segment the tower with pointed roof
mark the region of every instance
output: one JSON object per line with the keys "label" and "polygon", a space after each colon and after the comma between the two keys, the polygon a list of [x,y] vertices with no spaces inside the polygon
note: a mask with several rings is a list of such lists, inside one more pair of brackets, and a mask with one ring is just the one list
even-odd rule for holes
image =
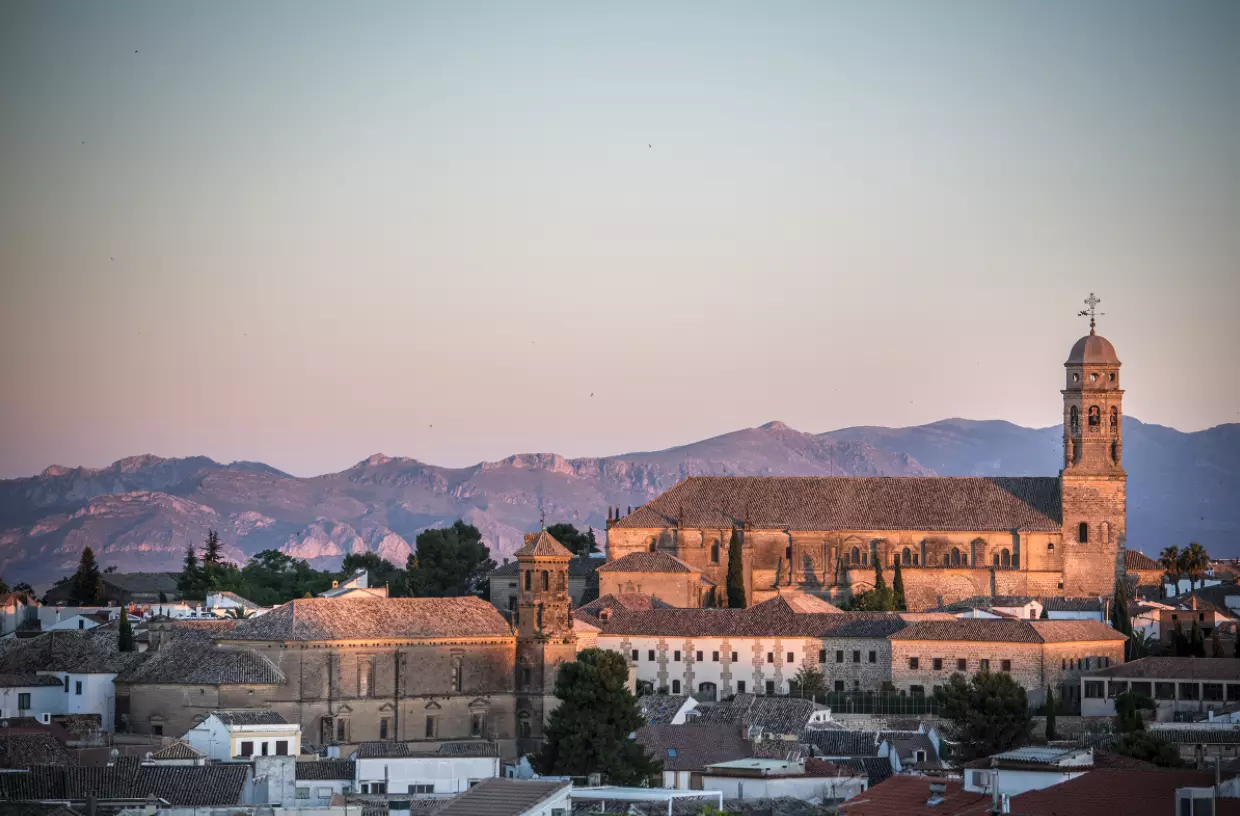
{"label": "tower with pointed roof", "polygon": [[1126,526],[1126,473],[1123,466],[1123,392],[1120,379],[1120,363],[1113,345],[1096,332],[1096,306],[1100,302],[1092,293],[1081,316],[1090,316],[1090,332],[1075,343],[1065,364],[1066,380],[1063,392],[1063,468],[1060,472],[1064,547],[1064,594],[1074,596],[1111,594],[1119,567],[1121,548]]}
{"label": "tower with pointed roof", "polygon": [[526,535],[524,546],[515,553],[519,568],[516,671],[518,746],[521,751],[535,751],[541,740],[543,726],[557,702],[554,693],[556,675],[560,664],[576,660],[576,638],[573,632],[568,584],[568,566],[573,554],[544,529],[539,532]]}

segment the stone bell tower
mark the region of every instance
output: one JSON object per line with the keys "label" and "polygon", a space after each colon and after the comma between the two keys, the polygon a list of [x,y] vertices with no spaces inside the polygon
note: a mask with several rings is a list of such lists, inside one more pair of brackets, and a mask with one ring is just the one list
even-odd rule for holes
{"label": "stone bell tower", "polygon": [[516,664],[517,718],[518,749],[523,753],[537,750],[545,721],[558,702],[554,695],[556,673],[560,663],[574,661],[576,657],[576,637],[573,631],[568,584],[568,566],[573,554],[544,530],[538,533],[525,535],[525,546],[515,553],[519,568],[519,584]]}
{"label": "stone bell tower", "polygon": [[1096,333],[1096,305],[1101,301],[1092,294],[1085,302],[1090,308],[1080,313],[1090,317],[1090,333],[1076,342],[1065,364],[1067,385],[1062,392],[1064,405],[1064,463],[1060,476],[1062,496],[1064,562],[1064,596],[1110,595],[1113,591],[1126,529],[1126,474],[1123,463],[1121,364],[1111,343]]}

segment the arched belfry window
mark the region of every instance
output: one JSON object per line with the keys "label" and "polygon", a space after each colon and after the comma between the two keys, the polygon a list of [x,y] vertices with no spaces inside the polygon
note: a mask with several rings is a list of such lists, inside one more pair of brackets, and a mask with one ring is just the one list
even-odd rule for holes
{"label": "arched belfry window", "polygon": [[1078,542],[1083,544],[1089,542],[1089,528],[1087,522],[1082,521],[1079,525],[1078,530]]}
{"label": "arched belfry window", "polygon": [[950,562],[951,566],[959,566],[961,562],[961,555],[958,548],[953,547],[950,556]]}
{"label": "arched belfry window", "polygon": [[1101,413],[1099,406],[1095,405],[1089,407],[1088,421],[1089,427],[1096,427],[1100,425]]}
{"label": "arched belfry window", "polygon": [[1109,411],[1109,426],[1112,428],[1118,428],[1118,409],[1116,406],[1112,406]]}
{"label": "arched belfry window", "polygon": [[1072,430],[1077,430],[1079,427],[1079,409],[1075,406],[1071,406],[1070,411],[1070,426]]}

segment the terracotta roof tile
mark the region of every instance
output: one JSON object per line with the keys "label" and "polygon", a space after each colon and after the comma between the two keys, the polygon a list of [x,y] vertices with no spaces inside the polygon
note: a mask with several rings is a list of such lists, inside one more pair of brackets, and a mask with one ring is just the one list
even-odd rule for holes
{"label": "terracotta roof tile", "polygon": [[1175,680],[1240,681],[1240,660],[1229,659],[1225,660],[1206,658],[1184,657],[1146,657],[1131,662],[1115,665],[1089,673],[1089,677],[1110,677],[1136,679],[1141,678]]}
{"label": "terracotta roof tile", "polygon": [[[993,803],[991,795],[964,791],[962,782],[954,779],[920,776],[895,775],[839,806],[839,816],[907,816],[911,814],[950,814],[954,816],[981,816],[987,813]],[[943,786],[942,799],[933,805],[928,804],[931,799],[931,785]],[[1018,811],[1013,808],[1014,813],[1026,814],[1026,810]]]}
{"label": "terracotta roof tile", "polygon": [[227,710],[210,712],[225,725],[247,726],[262,725],[285,725],[290,724],[280,713],[269,710],[254,710]]}
{"label": "terracotta roof tile", "polygon": [[205,754],[196,749],[188,743],[183,741],[177,741],[155,752],[151,755],[151,759],[156,760],[191,760],[204,758]]}
{"label": "terracotta roof tile", "polygon": [[1175,810],[1175,790],[1181,787],[1208,787],[1214,784],[1213,772],[1164,770],[1159,772],[1099,769],[1048,788],[1019,795],[1012,799],[1011,812],[1033,816],[1095,816],[1106,813],[1123,814],[1127,816],[1163,816]]}
{"label": "terracotta roof tile", "polygon": [[807,699],[788,697],[760,697],[750,694],[737,694],[731,702],[702,707],[694,722],[706,724],[733,724],[738,727],[758,728],[763,733],[781,736],[798,736],[805,730],[813,714],[826,708]]}
{"label": "terracotta roof tile", "polygon": [[687,573],[700,571],[678,558],[663,552],[647,552],[643,551],[628,554],[616,560],[607,562],[598,568],[598,572],[670,573]]}
{"label": "terracotta roof tile", "polygon": [[24,674],[39,671],[71,671],[77,673],[117,674],[144,659],[145,653],[132,652],[122,653],[117,650],[117,632],[70,631],[52,631],[33,638],[13,639],[0,655],[0,673]]}
{"label": "terracotta roof tile", "polygon": [[561,544],[544,529],[540,533],[525,534],[525,545],[514,553],[514,557],[531,556],[540,557],[573,558],[573,553]]}
{"label": "terracotta roof tile", "polygon": [[727,528],[746,524],[757,529],[823,530],[1030,531],[1060,532],[1062,528],[1061,490],[1057,477],[982,478],[906,477],[889,478],[819,477],[690,477],[614,524],[621,528],[656,529],[678,525],[690,528]]}
{"label": "terracotta roof tile", "polygon": [[137,664],[117,677],[118,682],[140,684],[192,684],[215,685],[237,684],[278,685],[286,681],[283,673],[265,657],[250,649],[224,649],[208,644],[190,644],[181,642],[159,650],[145,652],[146,661]]}
{"label": "terracotta roof tile", "polygon": [[689,697],[685,695],[650,694],[638,697],[639,710],[648,725],[669,724],[671,719],[679,712]]}
{"label": "terracotta roof tile", "polygon": [[1162,566],[1157,561],[1146,555],[1140,552],[1129,550],[1124,550],[1125,566],[1126,570],[1162,570]]}
{"label": "terracotta roof tile", "polygon": [[628,610],[637,611],[647,611],[653,609],[672,609],[672,606],[650,595],[638,593],[620,593],[605,595],[574,610],[573,614],[576,619],[596,626],[600,621],[600,613],[604,610],[608,610],[612,613]]}
{"label": "terracotta roof tile", "polygon": [[167,800],[170,805],[182,807],[203,807],[240,804],[246,780],[251,771],[248,764],[217,764],[198,766],[166,766],[118,762],[113,766],[98,767],[45,765],[31,767],[28,772],[0,774],[0,799],[78,800],[92,794],[102,799],[145,799],[149,794]]}
{"label": "terracotta roof tile", "polygon": [[758,637],[781,636],[882,638],[900,630],[906,624],[897,613],[840,612],[803,613],[796,610],[807,607],[801,601],[783,596],[778,597],[745,609],[655,609],[643,611],[616,609],[608,621],[597,620],[604,634],[688,637]]}
{"label": "terracotta roof tile", "polygon": [[1124,636],[1099,621],[1077,620],[1041,620],[989,619],[967,618],[950,621],[925,621],[913,624],[891,636],[892,641],[953,641],[1028,643],[1033,644],[1078,641],[1124,641]]}
{"label": "terracotta roof tile", "polygon": [[382,598],[370,596],[348,596],[340,598],[318,598],[293,600],[259,617],[243,621],[230,633],[218,637],[222,641],[316,641],[374,639],[414,639],[456,637],[503,637],[512,635],[512,629],[494,606],[476,597],[424,598]]}
{"label": "terracotta roof tile", "polygon": [[648,725],[636,731],[636,741],[650,751],[654,758],[662,763],[665,771],[688,771],[704,769],[707,765],[751,757],[751,743],[742,737],[738,725],[724,722],[703,723],[699,721],[680,725]]}

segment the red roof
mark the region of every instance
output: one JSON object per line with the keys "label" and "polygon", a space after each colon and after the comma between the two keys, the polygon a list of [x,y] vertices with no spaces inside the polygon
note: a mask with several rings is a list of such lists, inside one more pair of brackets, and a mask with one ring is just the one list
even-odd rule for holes
{"label": "red roof", "polygon": [[[991,795],[964,791],[962,781],[936,777],[895,775],[841,805],[840,816],[904,816],[908,814],[939,814],[955,816],[984,816],[992,804]],[[946,786],[942,801],[930,806],[932,784]]]}
{"label": "red roof", "polygon": [[1214,773],[1206,771],[1136,771],[1113,769],[1101,769],[1091,771],[1075,779],[1041,790],[1028,792],[1012,799],[1011,812],[1033,816],[1093,816],[1110,813],[1126,816],[1164,816],[1175,811],[1175,790],[1182,787],[1208,787],[1214,785]]}

